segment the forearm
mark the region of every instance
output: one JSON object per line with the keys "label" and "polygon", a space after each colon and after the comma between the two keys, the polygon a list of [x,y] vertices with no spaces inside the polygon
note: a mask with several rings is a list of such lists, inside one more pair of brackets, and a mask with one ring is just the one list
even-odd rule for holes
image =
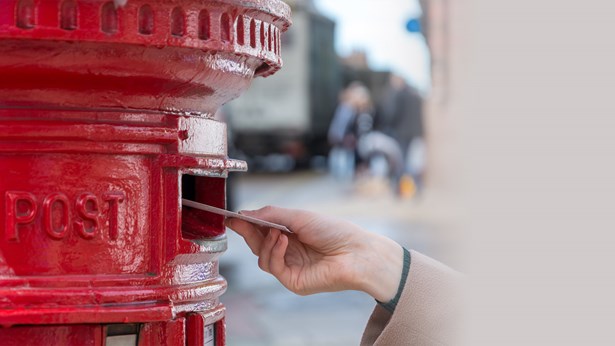
{"label": "forearm", "polygon": [[451,345],[455,343],[461,305],[460,288],[462,277],[459,273],[436,261],[415,251],[411,251],[412,263],[409,270],[408,278],[395,311],[392,314],[378,305],[370,319],[362,340],[361,345],[387,345],[400,344],[400,340],[409,345]]}

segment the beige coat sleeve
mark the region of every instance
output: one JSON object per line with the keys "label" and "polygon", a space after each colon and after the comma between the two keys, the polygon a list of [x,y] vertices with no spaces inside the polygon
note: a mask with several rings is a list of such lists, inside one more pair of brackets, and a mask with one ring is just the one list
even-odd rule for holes
{"label": "beige coat sleeve", "polygon": [[411,261],[407,281],[395,310],[392,314],[381,306],[377,305],[369,320],[361,341],[361,345],[454,345],[459,343],[455,339],[461,303],[459,291],[462,276],[457,272],[438,262],[420,253],[411,250]]}

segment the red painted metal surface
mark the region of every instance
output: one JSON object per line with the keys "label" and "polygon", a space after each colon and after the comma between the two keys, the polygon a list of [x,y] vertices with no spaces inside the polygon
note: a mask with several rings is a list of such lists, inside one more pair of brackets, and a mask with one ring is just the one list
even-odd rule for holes
{"label": "red painted metal surface", "polygon": [[226,172],[247,169],[245,163],[227,158],[226,127],[212,118],[217,109],[247,88],[254,77],[268,75],[280,69],[280,33],[290,25],[288,6],[277,0],[227,0],[207,1],[185,0],[135,0],[121,1],[75,0],[1,0],[0,5],[0,229],[0,335],[1,345],[105,345],[109,338],[133,334],[138,345],[202,345],[206,334],[205,327],[214,325],[217,345],[224,345],[224,308],[218,300],[227,283],[218,273],[218,258],[226,248],[223,219],[200,211],[182,210],[180,199],[184,197],[223,208]]}

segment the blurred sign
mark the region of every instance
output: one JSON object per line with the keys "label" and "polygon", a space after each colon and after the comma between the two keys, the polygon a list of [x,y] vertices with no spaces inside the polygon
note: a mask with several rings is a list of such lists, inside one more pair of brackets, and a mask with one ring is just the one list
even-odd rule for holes
{"label": "blurred sign", "polygon": [[411,33],[421,33],[421,26],[420,19],[416,18],[415,18],[408,20],[408,22],[406,24],[406,30]]}
{"label": "blurred sign", "polygon": [[204,334],[204,346],[214,346],[215,344],[215,335],[214,326],[215,325],[211,324],[205,327]]}

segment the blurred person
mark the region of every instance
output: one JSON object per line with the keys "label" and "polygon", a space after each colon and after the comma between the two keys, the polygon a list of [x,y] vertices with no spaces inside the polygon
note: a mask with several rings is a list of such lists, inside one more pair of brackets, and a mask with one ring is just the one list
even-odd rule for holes
{"label": "blurred person", "polygon": [[328,141],[332,148],[329,155],[329,166],[332,174],[336,177],[342,179],[352,179],[354,175],[356,160],[356,147],[358,138],[372,129],[373,119],[371,112],[372,104],[369,91],[362,83],[355,81],[350,84],[340,95],[340,101],[337,107],[328,131]]}
{"label": "blurred person", "polygon": [[423,174],[425,166],[425,157],[424,128],[422,113],[422,98],[417,90],[409,85],[400,75],[391,74],[388,85],[384,93],[376,114],[376,128],[383,133],[392,137],[399,143],[404,159],[404,170],[393,180],[398,194],[404,190],[403,184],[407,183],[407,178],[411,176],[412,182],[416,186],[417,192],[421,190]]}
{"label": "blurred person", "polygon": [[404,159],[402,151],[397,141],[390,136],[378,131],[371,131],[360,138],[357,145],[357,151],[360,157],[368,163],[371,176],[379,177],[388,177],[390,181],[395,182],[394,187],[397,188],[397,181],[404,171]]}
{"label": "blurred person", "polygon": [[275,229],[265,229],[238,219],[228,218],[225,224],[242,236],[254,254],[258,256],[258,264],[261,269],[273,275],[289,290],[300,295],[347,290],[363,291],[375,299],[377,303],[362,337],[361,345],[454,345],[460,306],[459,289],[461,274],[414,250],[407,250],[389,238],[369,232],[351,223],[307,211],[270,207],[254,211],[241,211],[246,215],[285,225],[295,233],[283,234]]}

